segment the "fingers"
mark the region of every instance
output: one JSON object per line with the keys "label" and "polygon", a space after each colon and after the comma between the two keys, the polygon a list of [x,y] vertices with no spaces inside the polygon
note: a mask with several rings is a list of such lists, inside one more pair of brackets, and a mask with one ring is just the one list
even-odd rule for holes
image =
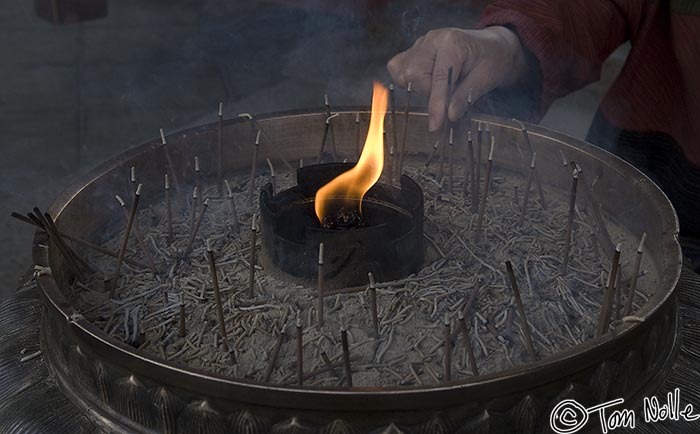
{"label": "fingers", "polygon": [[465,114],[471,93],[471,102],[475,102],[484,95],[494,89],[495,87],[491,72],[488,63],[480,63],[473,69],[468,74],[458,85],[453,94],[450,103],[448,113],[448,117],[450,121],[457,121]]}
{"label": "fingers", "polygon": [[408,83],[412,82],[412,89],[418,93],[427,95],[430,91],[434,61],[435,57],[434,50],[427,47],[419,47],[415,46],[410,49],[397,55],[389,61],[387,68],[394,82],[401,87],[407,87]]}
{"label": "fingers", "polygon": [[[446,105],[452,97],[447,92],[453,90],[462,69],[462,58],[451,45],[443,49],[438,51],[436,60],[433,68],[429,104],[428,102],[429,122],[429,130],[434,131],[442,126],[446,115],[445,111]],[[448,82],[449,68],[453,69],[451,77],[453,89],[448,89]]]}

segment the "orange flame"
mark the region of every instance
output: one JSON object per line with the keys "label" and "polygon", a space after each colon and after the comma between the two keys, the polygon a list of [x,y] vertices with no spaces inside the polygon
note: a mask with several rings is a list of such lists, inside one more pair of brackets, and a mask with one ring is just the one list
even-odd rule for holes
{"label": "orange flame", "polygon": [[348,207],[359,201],[359,211],[362,212],[362,200],[367,191],[379,180],[383,169],[384,161],[384,145],[383,141],[384,119],[388,104],[388,89],[381,84],[374,82],[370,124],[364,147],[357,164],[351,169],[343,173],[319,189],[315,196],[315,212],[321,224],[331,208],[338,205]]}

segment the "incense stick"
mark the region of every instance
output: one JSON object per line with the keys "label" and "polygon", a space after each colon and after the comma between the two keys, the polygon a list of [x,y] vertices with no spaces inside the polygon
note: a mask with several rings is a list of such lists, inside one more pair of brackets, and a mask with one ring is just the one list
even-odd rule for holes
{"label": "incense stick", "polygon": [[172,214],[172,207],[170,195],[170,187],[169,178],[167,173],[165,173],[164,178],[165,193],[166,211],[167,224],[168,236],[168,243],[172,243],[174,239],[173,229]]}
{"label": "incense stick", "polygon": [[303,325],[299,309],[298,311],[297,309],[296,324],[297,337],[296,341],[297,345],[296,344],[297,361],[296,365],[297,377],[297,385],[302,386],[303,384],[304,371],[303,366]]}
{"label": "incense stick", "polygon": [[217,193],[220,198],[223,194],[223,187],[222,183],[223,175],[222,147],[222,140],[223,118],[223,102],[219,101],[218,118],[217,141]]}
{"label": "incense stick", "polygon": [[280,330],[267,366],[264,376],[263,383],[269,383],[273,371],[275,367],[279,352],[283,343],[284,337],[286,333],[286,328],[284,324]]}
{"label": "incense stick", "polygon": [[319,328],[323,327],[324,323],[324,275],[323,271],[324,259],[324,244],[320,243],[318,252],[317,291],[317,321]]}
{"label": "incense stick", "polygon": [[272,189],[272,194],[275,195],[276,189],[275,175],[275,171],[272,163],[270,159],[266,157],[266,161],[270,170],[270,174]]}
{"label": "incense stick", "polygon": [[[392,124],[392,138],[393,140],[391,149],[394,150],[399,151],[396,111],[395,90],[394,84],[389,84],[390,100],[390,105]],[[392,173],[395,173],[397,168],[392,167]],[[396,163],[392,157],[392,163],[396,165]],[[391,178],[393,181],[393,176]]]}
{"label": "incense stick", "polygon": [[231,215],[230,220],[231,218],[231,225],[233,233],[237,235],[240,233],[240,228],[236,205],[233,193],[228,180],[224,180],[225,185],[227,190],[229,201],[229,211]]}
{"label": "incense stick", "polygon": [[359,159],[361,153],[360,136],[360,112],[357,112],[356,115],[355,119],[356,131],[356,150],[357,158]]}
{"label": "incense stick", "polygon": [[351,366],[350,359],[349,345],[348,341],[346,325],[343,320],[340,327],[341,335],[341,342],[342,346],[344,367],[347,386],[349,387],[353,387]]}
{"label": "incense stick", "polygon": [[475,356],[471,342],[471,339],[469,330],[469,326],[464,315],[462,311],[458,311],[458,321],[459,321],[464,343],[467,352],[469,364],[471,369],[474,376],[478,376],[479,374]]}
{"label": "incense stick", "polygon": [[491,145],[488,157],[487,164],[487,168],[484,186],[484,190],[483,195],[481,199],[481,203],[479,207],[479,212],[477,221],[475,241],[478,243],[481,237],[482,228],[486,205],[488,196],[492,173],[493,165],[493,155],[495,142],[495,138],[491,136]]}
{"label": "incense stick", "polygon": [[259,150],[261,130],[258,130],[256,136],[254,144],[254,149],[251,167],[251,172],[249,184],[248,195],[249,206],[252,207],[254,202],[255,182],[255,178],[257,162]]}
{"label": "incense stick", "polygon": [[632,310],[634,298],[635,296],[638,277],[639,275],[644,246],[647,236],[646,232],[644,232],[641,238],[636,254],[635,261],[633,267],[633,272],[624,310],[624,316],[629,316]]}
{"label": "incense stick", "polygon": [[444,113],[443,128],[440,140],[442,148],[440,165],[438,172],[438,179],[442,179],[444,174],[444,167],[446,163],[448,150],[449,146],[448,142],[451,125],[448,115],[449,104],[452,93],[452,83],[453,67],[450,66],[447,71],[447,85],[444,109]]}
{"label": "incense stick", "polygon": [[35,211],[36,215],[28,212],[28,217],[33,220],[35,224],[46,232],[50,240],[53,240],[57,248],[66,261],[67,265],[71,268],[73,272],[79,279],[83,280],[82,272],[75,258],[68,252],[63,244],[59,240],[60,237],[49,227],[44,217],[39,210],[35,207]]}
{"label": "incense stick", "polygon": [[199,157],[195,155],[194,158],[195,181],[195,184],[200,192],[203,192],[201,175]]}
{"label": "incense stick", "polygon": [[451,381],[451,328],[449,316],[445,312],[444,319],[444,323],[443,354],[443,382],[447,382]]}
{"label": "incense stick", "polygon": [[121,242],[117,264],[110,290],[110,298],[114,298],[115,293],[117,286],[123,260],[125,255],[129,237],[138,206],[141,192],[142,184],[139,184],[136,189],[127,221],[125,232]]}
{"label": "incense stick", "polygon": [[260,125],[250,113],[241,113],[237,115],[237,117],[249,119],[251,125],[254,131],[260,131],[262,136],[267,142],[271,144],[277,153],[281,160],[291,172],[295,170],[289,161],[281,150],[276,142],[262,129]]}
{"label": "incense stick", "polygon": [[562,275],[566,275],[569,259],[569,254],[571,246],[571,241],[574,222],[575,211],[577,191],[578,177],[579,173],[577,169],[574,169],[572,175],[571,193],[570,194],[569,211],[564,243],[564,248],[561,271]]}
{"label": "incense stick", "polygon": [[[138,217],[134,218],[133,228],[134,238],[135,238],[139,247],[142,251],[149,267],[154,274],[157,274],[157,268],[154,261],[153,257],[145,241],[140,232],[138,225]],[[118,195],[115,195],[115,197],[123,211],[125,218],[128,219],[129,217],[129,213],[126,209],[126,204],[122,198]]]}
{"label": "incense stick", "polygon": [[[44,212],[42,217],[41,212],[36,206],[34,210],[42,221],[45,222],[47,228],[53,235],[53,237],[66,253],[76,264],[76,265],[89,273],[94,273],[94,271],[87,262],[80,257],[58,234],[58,229],[52,216],[48,212]],[[78,276],[82,277],[82,273]]]}
{"label": "incense stick", "polygon": [[483,135],[482,125],[481,122],[477,122],[477,136],[475,164],[475,181],[473,185],[474,191],[475,193],[473,198],[472,207],[472,212],[477,213],[479,212],[479,197],[480,193],[479,189],[481,181],[481,165],[482,157]]}
{"label": "incense stick", "polygon": [[[206,251],[212,282],[215,298],[217,316],[219,324],[219,328],[222,339],[223,347],[226,353],[230,354],[232,364],[236,364],[235,358],[233,360],[234,353],[230,351],[228,344],[228,339],[223,310],[223,305],[221,297],[221,293],[219,285],[218,276],[215,259],[211,244],[211,240],[207,238],[206,245]],[[204,206],[206,209],[207,203],[205,200]]]}
{"label": "incense stick", "polygon": [[475,197],[475,184],[473,138],[471,130],[467,130],[467,143],[465,147],[466,156],[465,157],[464,172],[463,193],[465,201],[469,195],[469,191],[471,186],[472,213],[475,209],[474,201]]}
{"label": "incense stick", "polygon": [[453,128],[450,128],[449,132],[448,151],[448,159],[449,163],[448,170],[448,194],[452,194],[454,181],[453,180],[454,173],[453,150],[454,143],[453,140]]}
{"label": "incense stick", "polygon": [[602,336],[607,332],[610,320],[613,300],[614,297],[613,288],[618,271],[618,267],[621,253],[621,243],[618,243],[615,248],[612,261],[611,269],[605,289],[599,317],[598,321],[596,337]]}
{"label": "incense stick", "polygon": [[191,236],[192,232],[193,232],[196,219],[196,206],[198,199],[199,189],[196,185],[193,189],[192,200],[192,205],[190,210],[190,214],[188,234]]}
{"label": "incense stick", "polygon": [[529,174],[526,182],[526,186],[524,192],[523,202],[521,207],[521,211],[520,218],[518,224],[521,227],[524,223],[528,205],[530,193],[535,172],[536,156],[536,152],[533,152],[531,161]]}
{"label": "incense stick", "polygon": [[252,299],[254,297],[255,275],[256,255],[257,233],[256,214],[254,213],[251,220],[250,247],[250,255],[249,274],[248,297]]}
{"label": "incense stick", "polygon": [[160,130],[161,142],[164,154],[166,158],[166,162],[170,173],[172,176],[173,183],[175,188],[179,193],[180,189],[180,186],[174,167],[168,148],[165,134],[162,128]]}
{"label": "incense stick", "polygon": [[[546,211],[547,205],[544,195],[544,193],[541,181],[537,173],[534,173],[534,181],[539,194],[541,205]],[[529,152],[532,154],[534,151],[531,144],[528,131],[523,123],[516,119],[512,119],[520,125],[524,140]]]}
{"label": "incense stick", "polygon": [[517,308],[521,323],[521,328],[524,336],[527,349],[530,354],[533,358],[537,358],[531,335],[529,325],[517,283],[512,264],[510,261],[505,261],[507,271],[514,294]]}
{"label": "incense stick", "polygon": [[616,278],[614,291],[615,305],[615,313],[614,317],[618,322],[621,318],[622,307],[621,304],[622,303],[621,290],[622,283],[621,281],[622,273],[620,272],[621,268],[621,264],[622,263],[618,262],[618,272]]}
{"label": "incense stick", "polygon": [[412,82],[409,82],[407,86],[407,99],[405,108],[404,113],[404,122],[403,131],[402,142],[400,150],[399,159],[398,176],[400,177],[403,172],[406,151],[407,133],[408,133],[409,115],[411,98],[412,86]]}
{"label": "incense stick", "polygon": [[[332,124],[329,123],[329,127],[331,138],[331,143],[332,147],[331,149],[333,161],[337,161],[337,152],[335,138],[333,129]],[[338,115],[337,113],[332,117],[328,96],[327,94],[324,94],[324,103],[326,110],[327,118],[330,119]]]}
{"label": "incense stick", "polygon": [[375,338],[379,338],[379,330],[378,311],[377,302],[376,285],[373,273],[369,272],[368,274],[369,282],[369,290],[368,288],[370,307],[372,324],[373,326],[373,333]]}
{"label": "incense stick", "polygon": [[[332,126],[331,122],[333,118],[334,118],[340,115],[337,113],[331,115],[329,114],[325,121],[324,133],[321,145],[317,159],[317,164],[321,164],[325,150],[325,148],[329,132],[332,132]],[[335,153],[332,156],[334,163],[336,160]]]}
{"label": "incense stick", "polygon": [[199,214],[196,221],[193,229],[191,233],[185,250],[183,254],[183,259],[188,257],[192,250],[194,240],[197,234],[202,222],[208,206],[209,199],[208,198],[204,200],[202,205],[202,209]]}

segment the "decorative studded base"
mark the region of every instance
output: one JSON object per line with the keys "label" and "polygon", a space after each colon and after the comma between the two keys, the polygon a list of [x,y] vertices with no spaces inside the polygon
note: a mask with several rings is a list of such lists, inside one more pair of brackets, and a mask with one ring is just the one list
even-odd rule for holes
{"label": "decorative studded base", "polygon": [[[99,433],[106,432],[225,433],[415,433],[526,433],[549,432],[548,419],[553,404],[570,397],[585,405],[590,405],[623,396],[627,403],[652,395],[663,397],[667,391],[680,387],[683,401],[700,407],[700,373],[697,369],[700,358],[700,276],[684,270],[677,292],[679,299],[670,304],[664,320],[646,334],[639,346],[573,378],[567,383],[556,383],[557,388],[533,390],[514,402],[483,402],[479,408],[447,408],[442,411],[396,413],[380,418],[367,416],[372,423],[351,423],[339,415],[329,415],[327,419],[311,418],[302,411],[285,414],[247,406],[233,407],[230,400],[212,401],[189,395],[168,387],[145,383],[138,378],[90,355],[90,349],[69,345],[58,324],[42,312],[39,290],[32,281],[20,290],[15,297],[0,304],[0,433]],[[677,433],[696,433],[700,427],[692,423],[672,422],[651,425],[639,420],[634,433],[672,432]],[[39,350],[43,352],[40,356],[28,358]]]}

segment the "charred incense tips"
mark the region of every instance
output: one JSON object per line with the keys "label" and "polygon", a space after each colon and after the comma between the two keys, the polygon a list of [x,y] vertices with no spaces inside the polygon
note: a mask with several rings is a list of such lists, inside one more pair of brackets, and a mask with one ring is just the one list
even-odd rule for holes
{"label": "charred incense tips", "polygon": [[372,321],[373,329],[373,333],[375,338],[379,338],[379,332],[378,309],[377,304],[376,283],[372,272],[368,272],[369,284],[369,290],[368,288],[370,306]]}
{"label": "charred incense tips", "polygon": [[357,112],[356,115],[355,119],[356,131],[356,150],[357,158],[359,159],[361,152],[361,144],[360,139],[361,141],[360,130],[360,112]]}
{"label": "charred incense tips", "polygon": [[[214,254],[212,249],[211,240],[207,238],[206,243],[206,251],[212,282],[215,298],[217,316],[219,324],[219,328],[222,339],[224,350],[232,356],[234,353],[229,350],[228,343],[228,339],[223,310],[223,306],[219,284],[216,264]],[[233,358],[230,363],[234,364],[236,363]],[[206,208],[206,200],[204,205]]]}
{"label": "charred incense tips", "polygon": [[255,276],[256,270],[255,271],[256,259],[257,229],[256,214],[254,213],[251,220],[250,250],[249,284],[248,287],[248,297],[252,299],[254,296]]}
{"label": "charred incense tips", "polygon": [[272,187],[272,194],[274,195],[276,191],[275,172],[273,165],[270,159],[266,157],[266,161],[268,165],[270,171],[270,175]]}
{"label": "charred incense tips", "polygon": [[278,356],[280,350],[286,334],[286,327],[287,326],[283,325],[280,330],[278,335],[270,357],[268,365],[266,369],[263,382],[265,383],[269,383],[273,371],[275,367]]}
{"label": "charred incense tips", "polygon": [[161,142],[163,149],[164,154],[166,158],[166,162],[168,166],[169,171],[172,176],[173,183],[177,191],[180,191],[180,187],[168,148],[165,134],[162,128],[160,130]]}
{"label": "charred incense tips", "polygon": [[614,251],[610,272],[605,290],[597,327],[597,332],[596,336],[603,336],[607,331],[611,316],[612,306],[614,295],[613,287],[615,283],[617,275],[621,252],[621,243],[618,243],[615,248],[615,253]]}
{"label": "charred incense tips", "polygon": [[195,224],[189,238],[188,243],[183,255],[183,258],[187,258],[191,252],[193,245],[194,240],[197,234],[203,220],[206,211],[208,207],[208,203],[209,199],[207,197],[203,203],[202,209],[197,217]]}
{"label": "charred incense tips", "polygon": [[257,162],[259,150],[261,130],[258,130],[256,136],[254,144],[254,149],[251,167],[251,173],[249,183],[248,194],[248,198],[249,206],[253,207],[255,188],[255,178]]}
{"label": "charred incense tips", "polygon": [[569,259],[569,254],[571,246],[572,230],[573,232],[576,201],[579,172],[576,168],[573,171],[569,207],[569,211],[564,243],[564,249],[562,261],[562,267],[561,271],[562,275],[566,275]]}
{"label": "charred incense tips", "polygon": [[646,232],[643,234],[638,247],[633,267],[633,273],[631,279],[630,287],[628,291],[626,302],[624,310],[624,316],[630,316],[633,305],[634,298],[636,291],[636,287],[641,265],[641,261],[642,259],[644,246],[647,236]]}
{"label": "charred incense tips", "polygon": [[141,193],[142,184],[138,184],[136,189],[127,221],[125,232],[121,242],[117,264],[114,276],[112,279],[110,293],[110,298],[114,298],[115,292],[118,285],[119,276],[126,251],[128,240],[136,214]]}
{"label": "charred incense tips", "polygon": [[168,243],[172,243],[174,239],[173,231],[172,212],[172,207],[170,193],[170,188],[169,177],[167,173],[164,176],[165,195],[166,207],[166,212],[168,235]]}
{"label": "charred incense tips", "polygon": [[490,150],[488,155],[486,175],[484,185],[484,190],[483,194],[479,208],[479,212],[477,220],[476,232],[475,241],[478,243],[481,237],[483,221],[485,212],[486,205],[491,179],[493,167],[493,155],[495,142],[495,138],[491,136],[491,143]]}
{"label": "charred incense tips", "polygon": [[228,195],[230,217],[231,223],[231,227],[234,234],[240,234],[240,229],[238,217],[237,210],[233,193],[228,180],[224,180]]}
{"label": "charred incense tips", "polygon": [[347,387],[353,387],[352,378],[352,372],[351,368],[349,346],[347,334],[347,330],[344,321],[342,321],[340,329],[341,333],[341,340],[343,355],[344,367]]}
{"label": "charred incense tips", "polygon": [[222,146],[223,113],[223,102],[219,102],[218,117],[217,140],[217,192],[220,197],[223,195],[223,188],[222,181],[223,173]]}
{"label": "charred incense tips", "polygon": [[403,172],[403,167],[405,159],[406,149],[407,134],[408,130],[410,105],[411,99],[412,86],[412,82],[409,82],[407,86],[407,99],[405,108],[404,113],[404,120],[402,140],[401,147],[399,153],[399,161],[397,175],[399,178]]}
{"label": "charred incense tips", "polygon": [[184,338],[186,335],[186,327],[185,308],[185,304],[184,293],[181,292],[179,296],[179,337]]}
{"label": "charred incense tips", "polygon": [[529,325],[517,283],[512,264],[510,261],[505,261],[507,271],[514,294],[515,299],[521,324],[521,328],[524,336],[527,349],[530,354],[535,359],[536,355],[530,331]]}
{"label": "charred incense tips", "polygon": [[443,382],[447,382],[451,381],[451,326],[449,317],[447,313],[445,313],[444,318],[444,340],[443,344],[444,348],[443,353]]}
{"label": "charred incense tips", "polygon": [[526,182],[526,185],[523,196],[523,204],[522,202],[520,217],[518,225],[522,226],[524,222],[527,210],[531,188],[535,173],[536,157],[536,152],[533,152],[530,167],[528,178]]}
{"label": "charred incense tips", "polygon": [[453,136],[454,133],[453,128],[449,128],[448,155],[448,159],[449,163],[448,170],[448,185],[447,190],[450,195],[453,190],[454,163],[453,158],[453,149],[454,145]]}
{"label": "charred incense tips", "polygon": [[337,161],[337,152],[335,139],[334,134],[333,127],[329,120],[334,117],[338,116],[338,113],[332,115],[328,97],[328,95],[324,93],[324,105],[326,109],[327,120],[326,120],[330,134],[331,138],[331,150],[333,161]]}
{"label": "charred incense tips", "polygon": [[467,351],[468,361],[473,375],[478,376],[479,374],[475,356],[471,342],[471,339],[469,330],[469,326],[464,315],[462,311],[458,311],[458,320],[463,338],[466,351]]}
{"label": "charred incense tips", "polygon": [[296,346],[297,364],[296,362],[297,380],[297,385],[302,386],[304,373],[303,372],[303,325],[300,311],[297,309],[296,320],[296,329],[297,333]]}
{"label": "charred incense tips", "polygon": [[195,180],[195,184],[200,192],[203,191],[202,188],[202,182],[200,169],[199,158],[198,156],[194,156],[194,160]]}
{"label": "charred incense tips", "polygon": [[324,275],[323,271],[324,259],[324,243],[319,243],[318,266],[317,289],[317,322],[319,327],[323,327],[324,323]]}

